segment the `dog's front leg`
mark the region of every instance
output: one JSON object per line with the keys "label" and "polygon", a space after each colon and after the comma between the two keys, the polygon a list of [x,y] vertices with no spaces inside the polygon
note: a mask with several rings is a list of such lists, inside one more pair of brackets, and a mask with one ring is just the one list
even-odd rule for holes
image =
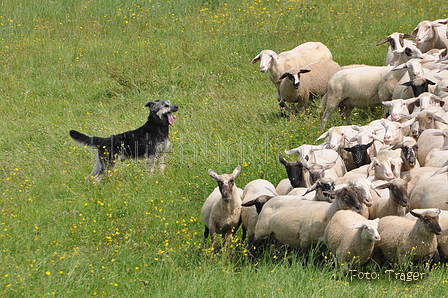
{"label": "dog's front leg", "polygon": [[155,155],[151,155],[145,154],[145,158],[146,170],[153,174],[155,165]]}
{"label": "dog's front leg", "polygon": [[171,142],[167,139],[164,143],[160,145],[160,147],[158,151],[158,156],[157,160],[158,164],[158,167],[161,173],[164,173],[165,167],[166,167],[165,160],[170,143]]}

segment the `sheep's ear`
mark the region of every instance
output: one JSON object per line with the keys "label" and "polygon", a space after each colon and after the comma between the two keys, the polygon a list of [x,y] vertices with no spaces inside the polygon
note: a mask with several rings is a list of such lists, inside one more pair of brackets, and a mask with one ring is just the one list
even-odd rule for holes
{"label": "sheep's ear", "polygon": [[410,213],[412,215],[415,217],[420,218],[418,219],[422,218],[421,214],[418,213],[411,210]]}
{"label": "sheep's ear", "polygon": [[391,106],[392,105],[391,101],[382,101],[382,104],[386,106]]}
{"label": "sheep's ear", "polygon": [[378,46],[385,43],[390,41],[391,39],[391,37],[389,36],[387,37],[382,40],[377,44],[375,45]]}
{"label": "sheep's ear", "polygon": [[322,135],[316,139],[316,142],[323,139],[327,138],[329,134],[328,131],[324,133]]}
{"label": "sheep's ear", "polygon": [[208,173],[213,179],[218,180],[219,180],[218,174],[217,173],[210,169],[209,168]]}
{"label": "sheep's ear", "polygon": [[312,71],[308,69],[307,69],[300,69],[298,74],[303,73],[307,73]]}
{"label": "sheep's ear", "polygon": [[443,167],[432,174],[431,177],[435,176],[436,175],[444,173],[448,171],[448,166],[445,166]]}
{"label": "sheep's ear", "polygon": [[286,161],[282,155],[279,155],[279,159],[280,163],[281,163],[286,166],[287,166],[288,162]]}
{"label": "sheep's ear", "polygon": [[376,186],[376,189],[381,190],[381,189],[385,189],[389,187],[391,183],[390,182],[386,182],[386,183]]}
{"label": "sheep's ear", "polygon": [[401,149],[403,148],[403,143],[399,143],[394,145],[390,148],[390,150]]}
{"label": "sheep's ear", "polygon": [[311,187],[306,190],[306,192],[301,196],[304,196],[309,193],[315,190],[316,190],[317,186],[317,182],[315,183],[311,186]]}
{"label": "sheep's ear", "polygon": [[362,128],[359,126],[355,125],[351,125],[351,128],[354,130],[358,131]]}
{"label": "sheep's ear", "polygon": [[282,76],[281,75],[279,79],[281,80],[288,76],[290,74],[287,72],[285,72]]}
{"label": "sheep's ear", "polygon": [[287,150],[283,151],[286,153],[284,154],[291,155],[299,152],[299,149],[297,148],[289,150]]}
{"label": "sheep's ear", "polygon": [[347,227],[350,228],[355,229],[359,229],[364,227],[364,222],[362,223],[356,224],[352,224],[354,225]]}
{"label": "sheep's ear", "polygon": [[[414,117],[409,120],[401,124],[400,127],[403,128],[410,126],[414,121],[415,119],[415,117]],[[446,124],[448,124],[447,122]]]}
{"label": "sheep's ear", "polygon": [[419,29],[418,26],[411,32],[412,33],[410,34],[415,36],[417,34]]}
{"label": "sheep's ear", "polygon": [[412,180],[412,175],[411,177],[410,173],[407,173],[402,179],[406,180],[408,182]]}
{"label": "sheep's ear", "polygon": [[379,222],[379,218],[374,218],[376,219],[372,220],[373,222],[378,223]]}
{"label": "sheep's ear", "polygon": [[439,209],[436,211],[434,212],[437,213],[439,216],[441,214],[441,210]]}
{"label": "sheep's ear", "polygon": [[260,54],[259,54],[254,58],[253,59],[251,62],[251,64],[254,64],[259,61],[261,57],[260,58]]}
{"label": "sheep's ear", "polygon": [[406,63],[401,63],[403,64],[398,65],[391,69],[391,71],[399,70],[402,69],[407,68],[407,67]]}
{"label": "sheep's ear", "polygon": [[234,170],[232,174],[232,178],[234,179],[240,174],[241,170],[241,166],[239,165],[237,165],[237,166]]}
{"label": "sheep's ear", "polygon": [[406,38],[404,39],[409,38],[413,38],[417,37],[411,34],[402,34],[402,38]]}
{"label": "sheep's ear", "polygon": [[426,79],[427,84],[430,85],[436,85],[436,83],[428,79]]}
{"label": "sheep's ear", "polygon": [[434,118],[435,120],[448,125],[448,121],[447,123],[443,118],[439,116],[434,114]]}

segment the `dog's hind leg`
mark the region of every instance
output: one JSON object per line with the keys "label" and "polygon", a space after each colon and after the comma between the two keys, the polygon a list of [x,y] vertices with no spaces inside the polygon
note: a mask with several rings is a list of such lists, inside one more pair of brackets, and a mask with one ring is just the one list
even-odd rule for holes
{"label": "dog's hind leg", "polygon": [[91,174],[86,178],[86,182],[89,182],[89,178],[90,179],[95,182],[99,183],[105,176],[107,171],[112,170],[115,164],[113,158],[113,156],[110,156],[110,153],[106,151],[102,150],[97,150],[96,161],[94,165],[94,167]]}
{"label": "dog's hind leg", "polygon": [[158,152],[157,163],[158,161],[158,168],[161,173],[165,173],[164,172],[166,165],[165,160],[168,150],[170,143],[169,139],[168,141],[167,139],[164,143],[160,144],[160,145],[157,152]]}

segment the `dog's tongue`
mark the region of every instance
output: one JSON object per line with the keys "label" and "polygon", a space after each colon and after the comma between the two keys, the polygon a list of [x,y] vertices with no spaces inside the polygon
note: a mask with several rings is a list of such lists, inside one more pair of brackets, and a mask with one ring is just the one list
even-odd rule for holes
{"label": "dog's tongue", "polygon": [[175,119],[173,115],[170,113],[167,114],[169,124],[173,124],[174,123],[174,119]]}

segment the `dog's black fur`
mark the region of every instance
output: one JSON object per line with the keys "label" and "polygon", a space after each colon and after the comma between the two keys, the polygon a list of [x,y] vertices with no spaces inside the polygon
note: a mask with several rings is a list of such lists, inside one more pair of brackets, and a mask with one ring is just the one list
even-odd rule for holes
{"label": "dog's black fur", "polygon": [[154,102],[149,102],[144,106],[149,107],[150,112],[147,122],[138,129],[111,136],[107,138],[97,137],[91,137],[74,130],[70,130],[70,136],[79,143],[97,148],[96,162],[93,171],[86,180],[90,178],[98,183],[104,177],[107,171],[113,169],[117,160],[123,161],[128,158],[145,158],[147,169],[153,173],[156,159],[158,159],[158,163],[159,169],[163,172],[165,167],[164,160],[166,153],[170,143],[168,136],[169,132],[169,125],[173,123],[175,117],[170,114],[177,111],[178,107],[171,104],[169,100],[160,101],[158,100]]}

